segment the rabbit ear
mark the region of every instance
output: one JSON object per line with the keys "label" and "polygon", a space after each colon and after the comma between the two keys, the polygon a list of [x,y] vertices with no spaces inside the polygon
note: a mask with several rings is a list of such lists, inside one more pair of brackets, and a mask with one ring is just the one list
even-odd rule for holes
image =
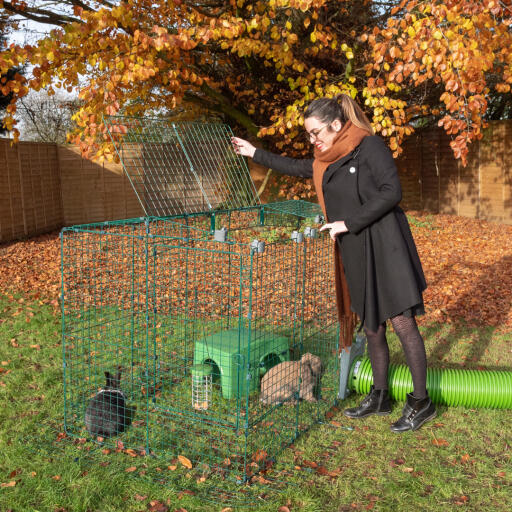
{"label": "rabbit ear", "polygon": [[106,371],[104,372],[106,379],[106,388],[111,387],[111,383],[112,379],[110,373],[111,372]]}
{"label": "rabbit ear", "polygon": [[310,359],[303,356],[301,359],[302,372],[303,372],[307,369],[311,374],[313,374],[313,370]]}
{"label": "rabbit ear", "polygon": [[315,375],[321,375],[322,373],[323,367],[322,363],[321,358],[317,356],[313,356],[311,363],[312,370]]}

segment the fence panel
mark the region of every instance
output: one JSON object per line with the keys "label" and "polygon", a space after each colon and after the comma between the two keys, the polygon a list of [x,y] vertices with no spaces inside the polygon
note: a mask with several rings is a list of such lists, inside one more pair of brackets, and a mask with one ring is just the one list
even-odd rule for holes
{"label": "fence panel", "polygon": [[403,203],[406,208],[441,213],[453,214],[512,224],[512,158],[507,148],[512,137],[512,120],[490,122],[481,140],[470,145],[467,166],[463,167],[460,161],[454,159],[449,143],[451,138],[439,127],[420,131],[404,144],[404,152],[397,161],[403,187]]}
{"label": "fence panel", "polygon": [[56,145],[40,143],[22,142],[13,146],[9,139],[0,139],[0,241],[7,241],[43,233],[62,227],[62,209],[59,170]]}
{"label": "fence panel", "polygon": [[[77,147],[24,141],[12,146],[10,139],[0,139],[0,243],[55,230],[69,225],[139,217],[144,213],[121,164],[100,164],[82,158]],[[415,134],[404,143],[404,152],[397,161],[403,189],[403,206],[408,209],[426,210],[435,213],[448,213],[512,224],[512,155],[508,148],[512,139],[512,120],[491,122],[482,139],[470,145],[467,167],[463,167],[453,156],[449,146],[450,138],[439,128],[424,130]]]}

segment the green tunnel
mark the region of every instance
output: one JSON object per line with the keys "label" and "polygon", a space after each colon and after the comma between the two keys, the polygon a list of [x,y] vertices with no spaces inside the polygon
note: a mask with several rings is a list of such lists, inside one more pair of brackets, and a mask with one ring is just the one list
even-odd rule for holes
{"label": "green tunnel", "polygon": [[[446,369],[428,368],[427,373],[427,389],[433,402],[442,405],[472,408],[512,409],[512,371],[503,371],[456,369]],[[413,386],[410,371],[406,365],[398,365],[390,364],[388,378],[389,392],[392,398],[399,401],[405,401],[407,393],[412,392]],[[366,357],[357,357],[350,368],[348,383],[349,388],[357,393],[365,394],[369,393],[373,378],[370,360]]]}

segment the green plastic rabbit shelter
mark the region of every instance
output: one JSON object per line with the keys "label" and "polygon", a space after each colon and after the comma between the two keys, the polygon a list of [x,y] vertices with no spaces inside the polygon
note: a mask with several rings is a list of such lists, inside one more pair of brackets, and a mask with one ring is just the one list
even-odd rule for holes
{"label": "green plastic rabbit shelter", "polygon": [[[218,376],[223,397],[228,399],[245,395],[258,389],[260,377],[271,367],[281,362],[289,360],[289,340],[282,336],[272,336],[270,342],[264,333],[234,329],[236,330],[221,331],[196,341],[194,347],[194,364],[208,364],[215,368],[214,374]],[[247,372],[239,370],[247,367]],[[250,339],[251,335],[254,339]]]}

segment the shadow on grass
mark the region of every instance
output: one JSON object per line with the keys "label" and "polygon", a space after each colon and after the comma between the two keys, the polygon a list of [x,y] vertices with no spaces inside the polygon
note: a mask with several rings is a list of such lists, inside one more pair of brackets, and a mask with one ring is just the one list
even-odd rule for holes
{"label": "shadow on grass", "polygon": [[[426,326],[423,330],[425,338],[442,336],[431,353],[430,360],[435,361],[443,361],[451,365],[458,363],[458,366],[471,366],[483,364],[489,369],[510,369],[510,362],[505,354],[505,359],[501,361],[495,360],[494,364],[490,366],[487,355],[490,345],[496,340],[498,328],[505,324],[512,306],[512,298],[508,292],[512,287],[512,257],[506,256],[499,261],[487,267],[483,273],[481,264],[474,267],[474,274],[480,276],[466,292],[458,297],[455,302],[447,306],[445,312],[452,322],[447,325],[446,332],[440,332],[439,326]],[[489,318],[485,315],[488,300],[493,300],[493,309],[496,313],[492,326],[483,327],[482,325]],[[458,344],[469,344],[459,361],[449,361],[449,355],[456,355],[461,351],[456,349]],[[465,324],[461,319],[461,312],[469,310],[476,321],[472,324]],[[487,300],[478,301],[480,297],[487,297]],[[500,290],[507,290],[506,294],[500,294]],[[484,294],[481,289],[488,289]],[[478,329],[476,324],[482,322]]]}

